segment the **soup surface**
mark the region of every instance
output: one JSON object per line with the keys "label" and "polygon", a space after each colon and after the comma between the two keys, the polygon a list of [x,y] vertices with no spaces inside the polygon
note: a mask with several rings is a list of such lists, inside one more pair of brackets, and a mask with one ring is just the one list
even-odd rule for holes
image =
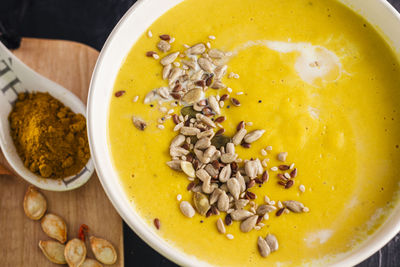
{"label": "soup surface", "polygon": [[[186,0],[169,11],[151,25],[152,37],[146,32],[137,40],[122,65],[114,87],[114,93],[123,90],[126,94],[111,99],[109,111],[109,144],[115,167],[133,207],[154,230],[173,246],[210,264],[224,266],[285,265],[296,266],[309,263],[324,264],[356,247],[377,229],[396,202],[399,181],[397,167],[400,163],[400,107],[400,73],[397,59],[380,35],[363,19],[336,1],[317,0]],[[220,112],[228,119],[222,123],[226,136],[234,136],[239,121],[252,122],[246,126],[248,131],[262,129],[266,132],[249,148],[235,146],[240,159],[258,158],[262,161],[268,159],[269,182],[249,189],[258,197],[253,201],[261,206],[266,195],[272,200],[295,200],[305,204],[309,212],[299,214],[292,212],[277,217],[273,211],[260,230],[253,230],[248,233],[240,232],[240,224],[235,222],[225,230],[233,239],[218,233],[216,222],[218,218],[225,218],[226,212],[206,218],[198,214],[190,219],[182,215],[179,207],[180,199],[191,202],[193,193],[187,190],[189,182],[186,174],[172,170],[165,162],[170,161],[169,145],[178,132],[172,131],[176,124],[168,117],[163,123],[158,121],[164,113],[157,102],[144,104],[143,100],[150,90],[169,85],[162,77],[162,66],[159,59],[145,56],[147,51],[157,51],[161,58],[167,54],[156,49],[161,34],[168,34],[174,38],[170,52],[185,51],[185,44],[192,45],[202,42],[231,53],[228,63],[228,74],[222,80],[229,88],[207,90],[206,95],[227,94],[238,99],[242,105],[235,107],[228,99]],[[277,153],[288,152],[286,164],[295,163],[298,173],[291,188],[283,189],[271,167],[282,164],[277,158]],[[257,236],[265,236],[272,232],[279,240],[279,249],[264,259],[257,251]],[[135,128],[132,122],[132,115],[141,117],[148,125],[143,132]],[[183,106],[175,106],[173,101],[165,101],[160,105],[178,114]],[[159,219],[161,227],[158,231],[153,224],[155,218]],[[271,145],[272,151],[259,152]]]}

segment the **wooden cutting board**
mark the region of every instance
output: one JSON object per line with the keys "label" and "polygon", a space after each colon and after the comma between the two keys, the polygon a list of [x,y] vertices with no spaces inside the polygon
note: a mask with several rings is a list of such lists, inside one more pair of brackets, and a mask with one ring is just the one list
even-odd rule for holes
{"label": "wooden cutting board", "polygon": [[[51,239],[44,234],[38,221],[33,221],[27,218],[23,211],[22,203],[25,192],[29,184],[24,180],[8,171],[4,158],[0,152],[0,258],[1,266],[59,266],[48,261],[38,247],[38,241]],[[116,247],[118,255],[117,263],[111,266],[123,266],[124,261],[123,250],[123,242],[122,221],[108,199],[102,187],[96,174],[94,174],[87,184],[76,190],[68,192],[56,192],[42,191],[48,202],[48,211],[56,214],[64,218],[68,227],[68,238],[77,237],[78,231],[81,224],[88,224],[90,234],[108,239]],[[72,91],[86,103],[91,75],[99,53],[90,47],[75,42],[25,38],[22,42],[21,47],[13,52],[19,58],[34,70]],[[94,258],[88,245],[88,256]]]}

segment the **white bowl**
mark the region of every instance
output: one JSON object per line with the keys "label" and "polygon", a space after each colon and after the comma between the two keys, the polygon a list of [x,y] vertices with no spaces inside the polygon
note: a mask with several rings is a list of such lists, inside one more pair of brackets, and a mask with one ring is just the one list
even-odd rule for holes
{"label": "white bowl", "polygon": [[[124,16],[111,33],[100,54],[92,78],[88,101],[88,128],[91,151],[100,180],[109,198],[125,222],[147,243],[161,254],[180,265],[189,266],[203,266],[207,264],[202,262],[172,246],[156,234],[154,230],[140,217],[132,207],[121,184],[117,173],[112,163],[111,155],[108,144],[107,130],[108,126],[108,108],[115,80],[122,63],[133,45],[140,36],[155,20],[183,0],[139,0]],[[346,5],[366,19],[384,35],[387,42],[393,47],[397,53],[400,49],[400,15],[389,3],[383,0],[340,0]],[[400,205],[398,205],[379,229],[360,246],[332,264],[334,266],[352,266],[364,260],[381,248],[395,236],[400,231]]]}

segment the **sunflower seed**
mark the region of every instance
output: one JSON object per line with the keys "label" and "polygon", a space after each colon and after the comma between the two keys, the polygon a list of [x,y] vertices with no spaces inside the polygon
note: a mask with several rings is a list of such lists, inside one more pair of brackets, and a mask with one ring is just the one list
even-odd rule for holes
{"label": "sunflower seed", "polygon": [[186,201],[182,201],[181,203],[180,201],[180,209],[183,215],[189,218],[191,218],[195,215],[195,211],[191,204],[190,203]]}
{"label": "sunflower seed", "polygon": [[263,257],[267,257],[270,253],[271,252],[267,242],[261,237],[259,235],[257,242],[258,249],[261,256]]}
{"label": "sunflower seed", "polygon": [[246,233],[252,230],[256,224],[258,217],[257,215],[254,215],[241,222],[240,226],[240,230],[245,233]]}
{"label": "sunflower seed", "polygon": [[198,88],[194,88],[186,93],[182,98],[183,101],[189,104],[192,104],[198,101],[202,98],[204,94],[202,89]]}
{"label": "sunflower seed", "polygon": [[143,131],[147,126],[147,123],[143,120],[140,118],[136,116],[132,116],[132,120],[135,127],[138,129]]}
{"label": "sunflower seed", "polygon": [[214,81],[210,87],[214,89],[219,89],[227,87],[219,80],[217,80],[216,77]]}
{"label": "sunflower seed", "polygon": [[117,259],[117,254],[115,249],[113,245],[108,241],[104,239],[92,236],[90,238],[90,244],[94,255],[97,260],[104,264],[110,265],[115,263]]}
{"label": "sunflower seed", "polygon": [[197,128],[184,126],[180,129],[180,133],[186,136],[194,136],[198,134],[199,132],[200,134],[200,130]]}
{"label": "sunflower seed", "polygon": [[283,201],[282,203],[291,211],[296,213],[300,213],[303,212],[304,205],[300,202],[292,200],[288,200],[290,201]]}
{"label": "sunflower seed", "polygon": [[246,183],[244,177],[239,173],[241,172],[237,172],[236,175],[236,179],[238,180],[240,187],[240,191],[243,192],[246,190]]}
{"label": "sunflower seed", "polygon": [[210,95],[212,96],[209,96],[208,98],[208,102],[210,106],[210,107],[215,113],[219,115],[220,113],[220,106],[219,108],[218,102],[215,97],[215,96]]}
{"label": "sunflower seed", "polygon": [[173,87],[175,83],[183,73],[183,70],[179,68],[175,67],[171,69],[171,71],[168,78],[169,78],[169,84],[172,88]]}
{"label": "sunflower seed", "polygon": [[194,59],[190,59],[192,60],[182,60],[181,63],[185,65],[194,70],[196,69],[196,63]]}
{"label": "sunflower seed", "polygon": [[241,188],[239,183],[237,179],[236,178],[232,178],[227,181],[227,183],[228,189],[231,194],[235,200],[239,199],[240,190]]}
{"label": "sunflower seed", "polygon": [[182,171],[181,166],[181,161],[179,160],[173,160],[166,163],[171,169],[178,171]]}
{"label": "sunflower seed", "polygon": [[271,251],[272,252],[277,251],[279,247],[278,241],[275,235],[271,234],[268,234],[265,239],[265,240],[267,243]]}
{"label": "sunflower seed", "polygon": [[204,53],[206,48],[204,44],[202,43],[198,43],[200,44],[197,44],[189,48],[186,52],[188,55],[196,55]]}
{"label": "sunflower seed", "polygon": [[221,157],[221,161],[224,163],[231,163],[235,161],[237,157],[237,154],[225,153],[226,154],[222,154]]}
{"label": "sunflower seed", "polygon": [[213,128],[217,127],[216,126],[214,122],[209,118],[208,117],[203,115],[203,114],[198,113],[197,115],[196,113],[196,118],[201,121],[205,124]]}
{"label": "sunflower seed", "polygon": [[220,211],[227,211],[229,208],[229,198],[225,191],[222,191],[218,199],[217,206],[219,210]]}
{"label": "sunflower seed", "polygon": [[160,60],[160,63],[165,66],[166,65],[170,64],[178,57],[179,53],[180,52],[175,52],[173,53],[172,53],[166,56]]}
{"label": "sunflower seed", "polygon": [[199,58],[198,61],[197,61],[201,69],[202,69],[206,72],[211,73],[213,72],[213,64],[208,59],[204,58]]}
{"label": "sunflower seed", "polygon": [[74,238],[67,243],[65,247],[64,254],[65,259],[68,264],[68,266],[73,267],[79,267],[84,262],[86,255],[86,248],[85,243],[81,240],[77,238]]}
{"label": "sunflower seed", "polygon": [[247,143],[251,143],[256,141],[257,140],[264,134],[265,130],[255,130],[251,132],[245,135],[247,136],[244,137],[244,141]]}
{"label": "sunflower seed", "polygon": [[28,216],[30,219],[35,220],[39,220],[43,216],[46,211],[47,207],[47,202],[45,198],[35,187],[31,186],[29,186],[25,194],[23,204],[24,211],[27,217]]}
{"label": "sunflower seed", "polygon": [[228,181],[228,180],[231,176],[231,168],[230,164],[228,164],[222,168],[219,174],[219,180],[224,183]]}
{"label": "sunflower seed", "polygon": [[243,128],[240,128],[237,133],[233,136],[232,141],[234,145],[239,145],[241,143],[247,132],[247,130]]}
{"label": "sunflower seed", "polygon": [[245,162],[245,172],[247,176],[251,179],[257,177],[258,169],[258,165],[256,161],[255,160],[252,160]]}
{"label": "sunflower seed", "polygon": [[226,54],[222,51],[217,49],[211,49],[208,51],[208,55],[212,58],[215,58],[220,59],[224,57],[225,55]]}
{"label": "sunflower seed", "polygon": [[254,215],[254,214],[249,211],[242,209],[238,209],[240,210],[236,210],[231,213],[230,214],[233,220],[236,221],[242,221]]}
{"label": "sunflower seed", "polygon": [[264,216],[266,214],[275,210],[276,210],[276,207],[275,207],[271,205],[260,205],[257,209],[256,213],[260,216]]}
{"label": "sunflower seed", "polygon": [[170,147],[178,147],[182,145],[185,141],[185,136],[180,134],[175,137],[174,138],[171,142]]}
{"label": "sunflower seed", "polygon": [[171,45],[169,44],[170,43],[164,40],[160,40],[157,45],[157,47],[160,51],[165,52],[169,51],[171,47]]}
{"label": "sunflower seed", "polygon": [[43,230],[48,236],[57,240],[62,243],[64,243],[67,239],[67,227],[63,219],[60,217],[56,215],[49,213],[42,218],[41,222],[41,226]]}
{"label": "sunflower seed", "polygon": [[217,202],[219,197],[222,192],[222,190],[218,188],[217,189],[216,188],[210,196],[210,197],[209,201],[211,205],[212,205]]}
{"label": "sunflower seed", "polygon": [[48,260],[49,260],[54,263],[59,264],[65,264],[67,263],[65,259],[64,254],[65,245],[58,243],[60,242],[54,241],[49,241],[39,241],[39,247]]}
{"label": "sunflower seed", "polygon": [[196,149],[205,149],[209,147],[210,147],[211,143],[211,140],[208,138],[204,137],[200,139],[196,142],[196,143],[194,147]]}
{"label": "sunflower seed", "polygon": [[245,199],[239,199],[235,201],[235,208],[238,210],[243,209],[249,202],[249,200]]}
{"label": "sunflower seed", "polygon": [[226,230],[223,222],[221,218],[219,218],[216,223],[218,231],[222,234],[225,234],[226,232]]}

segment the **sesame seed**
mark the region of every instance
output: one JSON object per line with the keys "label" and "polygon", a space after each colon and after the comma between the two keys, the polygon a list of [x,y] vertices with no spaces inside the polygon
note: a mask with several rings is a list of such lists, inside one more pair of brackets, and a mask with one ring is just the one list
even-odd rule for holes
{"label": "sesame seed", "polygon": [[264,216],[264,220],[268,220],[269,218],[269,214],[267,212]]}
{"label": "sesame seed", "polygon": [[284,213],[287,214],[290,212],[289,209],[284,209]]}
{"label": "sesame seed", "polygon": [[173,63],[175,67],[179,67],[180,65],[180,63],[178,62],[173,62]]}
{"label": "sesame seed", "polygon": [[174,109],[170,109],[168,112],[168,114],[170,114],[174,113]]}
{"label": "sesame seed", "polygon": [[182,197],[182,195],[180,194],[177,195],[177,200],[180,201],[181,201]]}
{"label": "sesame seed", "polygon": [[237,92],[236,95],[243,95],[243,92]]}
{"label": "sesame seed", "polygon": [[213,40],[217,39],[216,38],[216,37],[212,35],[211,35],[207,37],[210,39]]}
{"label": "sesame seed", "polygon": [[247,122],[246,125],[247,126],[253,126],[253,122],[249,121],[251,122]]}
{"label": "sesame seed", "polygon": [[196,179],[193,177],[188,177],[186,178],[190,181],[194,181]]}
{"label": "sesame seed", "polygon": [[268,203],[270,202],[270,198],[268,196],[264,196],[264,200],[267,204]]}
{"label": "sesame seed", "polygon": [[160,55],[156,54],[151,55],[153,56],[153,58],[157,60],[158,58],[159,60],[159,56]]}
{"label": "sesame seed", "polygon": [[174,102],[173,102],[169,105],[172,107],[176,107],[178,105]]}
{"label": "sesame seed", "polygon": [[150,39],[153,35],[151,31],[150,29],[147,33],[147,35]]}
{"label": "sesame seed", "polygon": [[210,42],[207,42],[206,44],[207,48],[211,48],[211,46]]}
{"label": "sesame seed", "polygon": [[263,167],[267,167],[268,166],[267,162],[267,159],[264,159],[262,162]]}
{"label": "sesame seed", "polygon": [[159,110],[164,113],[166,113],[168,109],[165,107],[160,107]]}
{"label": "sesame seed", "polygon": [[299,189],[301,192],[305,192],[305,186],[303,185],[301,185],[300,184]]}
{"label": "sesame seed", "polygon": [[261,151],[260,152],[262,156],[266,156],[267,155],[267,151],[266,153],[265,149],[261,149]]}
{"label": "sesame seed", "polygon": [[224,104],[224,101],[220,101],[219,104],[220,108],[223,108]]}
{"label": "sesame seed", "polygon": [[233,78],[238,79],[240,78],[239,74],[234,74]]}
{"label": "sesame seed", "polygon": [[230,240],[234,239],[234,236],[231,234],[227,234],[226,237]]}
{"label": "sesame seed", "polygon": [[170,38],[169,43],[173,43],[175,40],[174,36],[173,38],[172,36],[171,39]]}
{"label": "sesame seed", "polygon": [[254,229],[257,230],[261,230],[261,227],[259,226],[255,226]]}
{"label": "sesame seed", "polygon": [[309,212],[309,208],[307,207],[305,207],[301,210],[304,212]]}
{"label": "sesame seed", "polygon": [[138,95],[134,97],[133,100],[134,103],[138,101],[139,97]]}
{"label": "sesame seed", "polygon": [[184,120],[184,119],[183,115],[179,115],[179,119],[182,123]]}
{"label": "sesame seed", "polygon": [[290,169],[293,169],[295,165],[295,163],[293,163],[290,165]]}
{"label": "sesame seed", "polygon": [[229,93],[232,93],[233,89],[232,91],[232,88],[228,87],[227,90]]}
{"label": "sesame seed", "polygon": [[218,95],[216,95],[216,100],[219,101],[220,101],[220,96]]}
{"label": "sesame seed", "polygon": [[167,115],[166,114],[165,119],[169,119],[173,116],[170,115]]}
{"label": "sesame seed", "polygon": [[266,149],[268,151],[272,151],[272,146],[267,146]]}
{"label": "sesame seed", "polygon": [[186,48],[190,48],[190,46],[186,44],[184,44],[182,45]]}
{"label": "sesame seed", "polygon": [[275,201],[273,200],[272,200],[268,203],[271,205],[275,205]]}
{"label": "sesame seed", "polygon": [[271,167],[271,171],[278,171],[278,167],[274,166],[275,167]]}
{"label": "sesame seed", "polygon": [[284,175],[287,179],[290,179],[292,177],[288,174],[290,173],[285,172]]}
{"label": "sesame seed", "polygon": [[162,130],[166,127],[163,125],[159,124],[157,127],[161,130]]}
{"label": "sesame seed", "polygon": [[158,124],[159,122],[160,124],[164,123],[164,122],[163,118],[159,118],[158,120]]}
{"label": "sesame seed", "polygon": [[228,78],[233,78],[235,74],[234,72],[230,72],[228,76]]}
{"label": "sesame seed", "polygon": [[283,205],[280,200],[279,202],[278,200],[277,204],[278,208],[281,208],[279,209],[283,208]]}

